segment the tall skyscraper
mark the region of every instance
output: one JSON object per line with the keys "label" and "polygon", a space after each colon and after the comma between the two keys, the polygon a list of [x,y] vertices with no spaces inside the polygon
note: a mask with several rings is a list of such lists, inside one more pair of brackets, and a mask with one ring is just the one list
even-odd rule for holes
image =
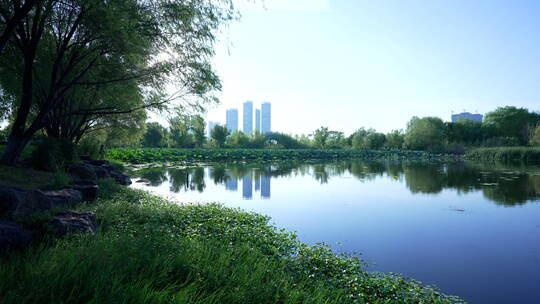
{"label": "tall skyscraper", "polygon": [[213,121],[209,121],[208,124],[208,134],[207,132],[208,137],[211,137],[211,131],[215,126],[219,124],[218,122]]}
{"label": "tall skyscraper", "polygon": [[231,133],[238,130],[238,110],[233,108],[234,109],[228,109],[226,112],[226,127]]}
{"label": "tall skyscraper", "polygon": [[264,102],[266,103],[262,103],[261,108],[262,131],[262,133],[270,133],[271,131],[271,104],[268,102]]}
{"label": "tall skyscraper", "polygon": [[245,101],[243,105],[243,132],[246,134],[251,134],[253,131],[253,103],[250,101]]}
{"label": "tall skyscraper", "polygon": [[255,131],[261,133],[261,111],[258,109],[256,109],[255,112]]}

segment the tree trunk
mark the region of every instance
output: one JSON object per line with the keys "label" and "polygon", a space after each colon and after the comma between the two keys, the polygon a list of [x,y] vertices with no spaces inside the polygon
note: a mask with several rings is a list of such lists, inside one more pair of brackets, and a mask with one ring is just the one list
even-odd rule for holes
{"label": "tree trunk", "polygon": [[13,165],[17,161],[21,154],[24,148],[28,143],[30,139],[29,137],[15,135],[13,133],[9,136],[7,145],[2,158],[1,162],[8,165]]}

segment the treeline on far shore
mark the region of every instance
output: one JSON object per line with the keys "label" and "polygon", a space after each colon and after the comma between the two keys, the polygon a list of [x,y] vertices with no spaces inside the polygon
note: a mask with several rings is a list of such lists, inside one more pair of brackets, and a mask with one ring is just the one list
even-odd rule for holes
{"label": "treeline on far shore", "polygon": [[347,135],[343,132],[324,127],[320,127],[309,135],[292,135],[276,132],[265,134],[256,133],[250,134],[245,134],[239,131],[231,132],[221,125],[214,126],[210,133],[210,138],[206,137],[204,119],[199,116],[171,119],[169,129],[155,122],[146,123],[146,130],[139,141],[134,142],[134,146],[151,147],[194,148],[247,148],[260,149],[265,148],[288,149],[304,149],[308,148],[325,149],[415,150],[420,150],[439,153],[463,154],[467,148],[482,147],[497,147],[540,146],[540,113],[531,112],[527,109],[507,106],[495,110],[486,114],[484,121],[480,122],[464,119],[454,122],[445,122],[437,117],[413,117],[408,123],[404,130],[395,130],[385,134],[372,129],[360,128],[352,134]]}

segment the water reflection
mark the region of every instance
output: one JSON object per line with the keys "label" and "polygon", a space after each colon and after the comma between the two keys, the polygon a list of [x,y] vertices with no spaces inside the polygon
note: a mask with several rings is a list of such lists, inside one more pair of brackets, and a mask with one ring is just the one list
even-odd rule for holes
{"label": "water reflection", "polygon": [[412,194],[437,194],[447,189],[452,189],[459,193],[480,192],[488,199],[494,203],[506,206],[520,205],[540,198],[540,168],[491,164],[483,164],[464,162],[434,163],[398,161],[343,161],[339,162],[309,164],[303,163],[278,163],[265,165],[243,164],[223,164],[205,167],[171,168],[154,168],[139,170],[135,176],[147,180],[148,186],[157,186],[169,180],[171,192],[193,191],[204,192],[207,182],[212,182],[216,185],[223,185],[226,190],[237,192],[241,183],[241,194],[244,199],[251,199],[258,194],[265,199],[271,197],[271,180],[282,177],[309,176],[321,184],[327,184],[332,178],[353,177],[359,181],[364,182],[380,178],[387,178],[404,184]]}

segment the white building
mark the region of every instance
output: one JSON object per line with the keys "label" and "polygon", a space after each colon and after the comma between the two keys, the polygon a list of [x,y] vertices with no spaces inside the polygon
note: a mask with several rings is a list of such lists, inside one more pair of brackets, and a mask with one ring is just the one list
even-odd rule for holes
{"label": "white building", "polygon": [[246,101],[243,105],[243,129],[242,131],[246,134],[251,134],[253,131],[253,103],[250,101]]}
{"label": "white building", "polygon": [[271,131],[271,104],[268,102],[266,102],[261,104],[261,127],[262,133],[270,133]]}
{"label": "white building", "polygon": [[231,133],[238,130],[238,110],[233,108],[234,109],[228,109],[226,112],[226,127]]}

